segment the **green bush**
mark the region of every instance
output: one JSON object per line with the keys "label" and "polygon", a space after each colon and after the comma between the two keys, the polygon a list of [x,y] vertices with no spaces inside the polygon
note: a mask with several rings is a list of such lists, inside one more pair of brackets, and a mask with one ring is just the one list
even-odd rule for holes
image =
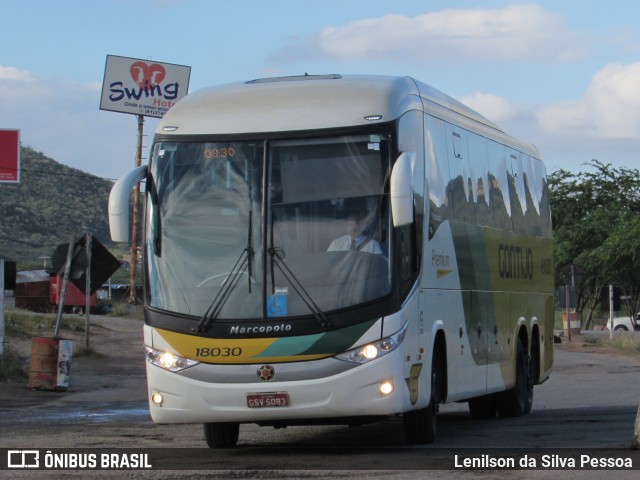
{"label": "green bush", "polygon": [[24,363],[20,356],[10,348],[5,345],[3,354],[0,357],[0,381],[23,382],[29,377],[24,367]]}

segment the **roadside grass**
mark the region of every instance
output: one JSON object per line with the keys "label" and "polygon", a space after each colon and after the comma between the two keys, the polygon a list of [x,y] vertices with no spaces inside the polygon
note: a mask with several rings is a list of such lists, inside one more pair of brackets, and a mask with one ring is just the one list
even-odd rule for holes
{"label": "roadside grass", "polygon": [[[53,335],[55,328],[57,315],[54,313],[38,313],[20,309],[7,309],[5,312],[5,336],[24,339],[36,336]],[[85,329],[84,323],[86,317],[70,314],[66,314],[62,316],[61,330],[68,331],[75,333],[84,333]]]}
{"label": "roadside grass", "polygon": [[614,332],[613,336],[610,339],[609,335],[601,335],[597,336],[587,335],[583,336],[582,340],[585,347],[610,348],[620,352],[640,354],[640,337],[637,335],[625,333],[620,333]]}
{"label": "roadside grass", "polygon": [[[602,330],[602,333],[595,335],[587,334],[583,334],[579,337],[583,343],[583,347],[592,347],[606,349],[612,349],[622,353],[633,354],[640,354],[640,335],[629,332],[616,332],[610,337],[608,329],[605,331],[606,319],[601,319],[595,322],[594,330]],[[564,327],[563,316],[563,310],[556,310],[555,317],[554,329],[558,331],[563,331]]]}
{"label": "roadside grass", "polygon": [[140,305],[132,305],[124,302],[122,303],[114,303],[112,309],[107,316],[120,317],[125,317],[143,320],[144,316],[143,310]]}
{"label": "roadside grass", "polygon": [[7,345],[5,345],[3,353],[0,357],[0,381],[21,383],[26,381],[28,375],[24,368],[23,361],[19,355],[11,348]]}

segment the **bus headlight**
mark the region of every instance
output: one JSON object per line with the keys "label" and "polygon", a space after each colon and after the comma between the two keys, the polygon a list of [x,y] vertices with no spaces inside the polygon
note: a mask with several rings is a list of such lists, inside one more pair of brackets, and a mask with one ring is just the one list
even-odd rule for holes
{"label": "bus headlight", "polygon": [[199,363],[199,362],[168,352],[157,350],[145,345],[146,359],[152,364],[169,371],[176,372],[190,367]]}
{"label": "bus headlight", "polygon": [[346,361],[363,364],[392,352],[400,345],[404,338],[407,328],[407,324],[405,324],[399,331],[392,335],[375,342],[370,343],[342,353],[335,357]]}

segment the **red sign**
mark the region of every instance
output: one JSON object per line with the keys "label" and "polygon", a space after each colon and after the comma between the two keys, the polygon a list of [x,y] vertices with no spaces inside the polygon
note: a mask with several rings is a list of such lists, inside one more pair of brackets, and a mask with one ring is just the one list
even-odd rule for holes
{"label": "red sign", "polygon": [[20,179],[20,153],[19,130],[0,130],[0,183],[19,183]]}

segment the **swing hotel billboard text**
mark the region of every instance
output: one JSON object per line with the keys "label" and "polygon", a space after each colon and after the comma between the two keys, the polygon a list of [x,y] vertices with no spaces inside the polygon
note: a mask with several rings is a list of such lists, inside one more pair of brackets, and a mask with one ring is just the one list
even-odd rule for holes
{"label": "swing hotel billboard text", "polygon": [[100,109],[117,112],[161,118],[171,106],[188,93],[188,89],[191,67],[111,55],[107,55],[100,105]]}

